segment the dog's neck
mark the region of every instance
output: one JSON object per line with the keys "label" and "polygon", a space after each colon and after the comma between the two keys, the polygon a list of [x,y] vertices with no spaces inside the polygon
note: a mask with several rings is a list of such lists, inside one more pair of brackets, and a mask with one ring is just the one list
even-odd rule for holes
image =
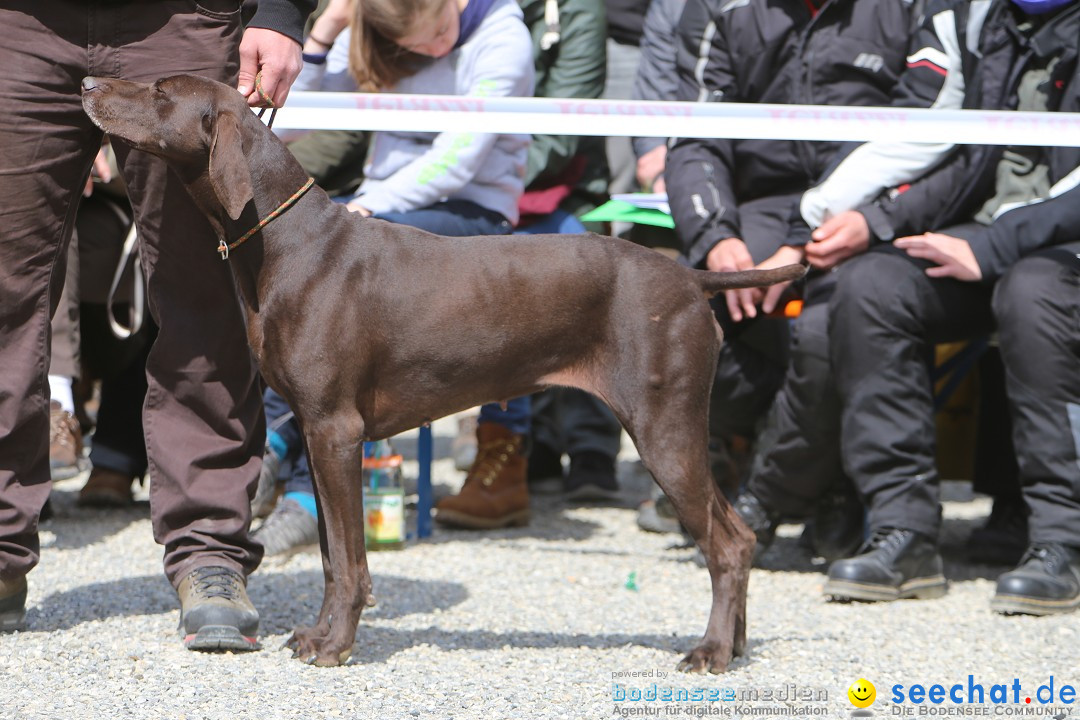
{"label": "dog's neck", "polygon": [[[308,176],[300,165],[279,140],[267,131],[257,128],[250,141],[257,147],[248,148],[247,157],[271,158],[272,162],[250,167],[253,192],[253,200],[247,204],[238,219],[232,219],[216,195],[205,167],[187,183],[189,192],[210,223],[220,242],[227,246],[236,242],[285,205],[288,200],[307,183]],[[238,246],[228,252],[227,258],[248,312],[258,314],[260,305],[260,276],[263,265],[292,250],[292,245],[301,240],[286,230],[292,225],[288,219],[290,207]],[[219,246],[215,246],[202,251],[217,251]]]}

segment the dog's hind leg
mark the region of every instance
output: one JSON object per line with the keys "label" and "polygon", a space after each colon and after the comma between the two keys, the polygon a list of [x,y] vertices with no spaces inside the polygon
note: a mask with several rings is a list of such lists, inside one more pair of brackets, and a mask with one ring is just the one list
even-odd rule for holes
{"label": "dog's hind leg", "polygon": [[634,441],[644,464],[670,499],[683,526],[699,546],[705,558],[712,584],[712,606],[703,641],[679,662],[678,669],[693,672],[724,672],[733,656],[744,652],[746,635],[746,596],[754,537],[716,487],[709,470],[707,416],[711,375],[703,375],[715,365],[704,362],[693,362],[679,368],[669,366],[663,379],[655,375],[647,387],[621,388],[617,395],[629,399],[627,392],[638,394],[631,412],[620,411],[618,399],[612,406]]}
{"label": "dog's hind leg", "polygon": [[287,644],[300,659],[311,664],[329,666],[344,663],[351,653],[361,612],[371,597],[372,583],[367,563],[362,522],[362,446],[363,422],[356,413],[344,418],[339,414],[302,424],[316,491],[319,514],[319,529],[325,581],[323,604],[316,625],[306,628],[297,628]]}

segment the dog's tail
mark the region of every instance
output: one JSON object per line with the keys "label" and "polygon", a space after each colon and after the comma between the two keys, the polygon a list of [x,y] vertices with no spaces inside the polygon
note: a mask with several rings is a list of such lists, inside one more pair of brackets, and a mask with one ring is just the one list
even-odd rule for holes
{"label": "dog's tail", "polygon": [[727,290],[754,287],[762,287],[800,279],[807,273],[807,267],[800,264],[793,264],[776,268],[763,270],[758,269],[730,272],[715,272],[700,270],[693,270],[694,276],[706,296],[710,297]]}

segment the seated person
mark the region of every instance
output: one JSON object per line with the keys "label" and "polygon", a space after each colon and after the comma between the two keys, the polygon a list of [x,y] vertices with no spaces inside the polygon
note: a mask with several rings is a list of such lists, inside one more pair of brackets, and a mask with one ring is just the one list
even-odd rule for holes
{"label": "seated person", "polygon": [[[895,30],[914,28],[917,15],[912,3],[894,0],[825,3],[796,1],[731,3],[723,0],[687,0],[677,28],[678,100],[840,105],[885,105],[904,70],[909,35]],[[833,164],[841,145],[833,142],[677,138],[670,142],[664,175],[669,201],[687,263],[716,271],[744,270],[772,259],[789,237],[789,220],[802,195]],[[787,319],[759,316],[756,292],[740,289],[714,301],[714,308],[725,335],[713,390],[709,427],[718,459],[733,455],[755,435],[784,377],[789,341]],[[717,462],[714,466],[728,468],[716,479],[727,496],[734,497],[742,478],[737,462]],[[873,73],[866,70],[867,58],[873,58]]]}
{"label": "seated person", "polygon": [[[941,519],[938,476],[934,461],[932,400],[926,352],[936,343],[966,339],[1000,330],[1024,497],[1030,512],[1030,547],[1017,569],[1001,577],[991,606],[1003,612],[1049,613],[1074,609],[1080,602],[1080,572],[1078,568],[1080,485],[1070,407],[1077,394],[1072,378],[1040,377],[1059,365],[1075,366],[1075,352],[1058,333],[1024,347],[1034,324],[1041,329],[1072,307],[1071,291],[1063,290],[1075,276],[1075,264],[1060,259],[1075,240],[1080,154],[1075,148],[965,146],[904,193],[882,196],[862,215],[881,242],[843,264],[828,310],[828,349],[840,404],[841,460],[868,507],[869,538],[855,555],[831,564],[824,594],[843,600],[888,600],[906,597],[937,597],[947,592],[937,540]],[[1075,56],[1080,30],[1080,4],[1068,0],[1031,3],[994,3],[985,15],[955,13],[954,22],[986,49],[968,81],[965,105],[1001,109],[1056,111],[1076,108],[1080,83],[1060,59]],[[1025,296],[1019,284],[1035,268],[1054,268],[1055,281]],[[914,211],[935,218],[919,229],[903,224]],[[1032,311],[1021,322],[1010,300]],[[1039,351],[1056,342],[1066,343],[1056,350]]]}

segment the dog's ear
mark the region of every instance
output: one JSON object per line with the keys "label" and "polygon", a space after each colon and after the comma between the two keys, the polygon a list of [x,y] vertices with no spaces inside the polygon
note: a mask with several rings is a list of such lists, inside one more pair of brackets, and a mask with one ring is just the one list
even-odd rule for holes
{"label": "dog's ear", "polygon": [[238,119],[232,113],[222,112],[217,119],[211,144],[209,164],[209,178],[216,195],[232,219],[238,219],[247,203],[253,199],[252,180],[244,153]]}

